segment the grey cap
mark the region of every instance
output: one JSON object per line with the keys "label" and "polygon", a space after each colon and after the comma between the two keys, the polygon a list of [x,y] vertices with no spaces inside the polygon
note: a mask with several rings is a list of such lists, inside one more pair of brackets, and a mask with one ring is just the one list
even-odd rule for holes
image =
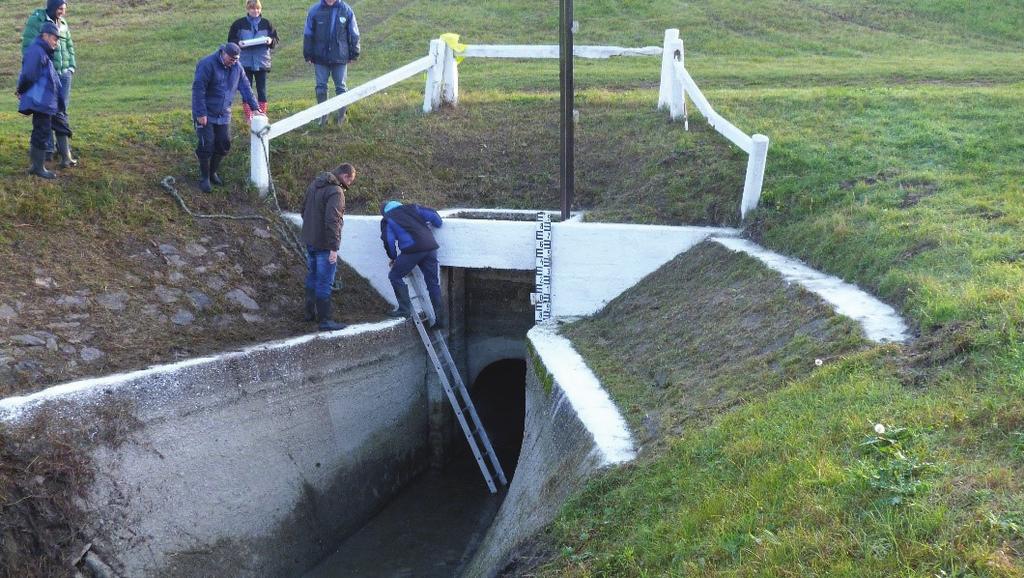
{"label": "grey cap", "polygon": [[227,42],[221,46],[220,50],[226,54],[233,57],[238,57],[241,51],[240,47],[236,44],[232,42]]}

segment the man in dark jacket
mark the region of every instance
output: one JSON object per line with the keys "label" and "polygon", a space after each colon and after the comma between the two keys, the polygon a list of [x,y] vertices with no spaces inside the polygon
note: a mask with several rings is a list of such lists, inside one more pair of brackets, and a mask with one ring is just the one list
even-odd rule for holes
{"label": "man in dark jacket", "polygon": [[445,312],[442,300],[439,279],[438,245],[431,230],[431,226],[438,228],[442,226],[442,219],[434,209],[413,204],[405,205],[392,199],[381,206],[381,238],[390,261],[390,271],[388,276],[398,301],[398,307],[388,314],[394,317],[408,317],[412,312],[409,290],[403,279],[415,267],[419,267],[424,276],[436,320],[430,329],[441,329],[445,327]]}
{"label": "man in dark jacket", "polygon": [[[71,32],[65,19],[67,8],[67,0],[47,0],[46,7],[35,10],[28,18],[23,32],[22,45],[23,55],[39,36],[42,25],[47,22],[53,23],[58,28],[58,43],[52,56],[52,60],[60,82],[60,93],[65,109],[60,111],[53,118],[57,149],[61,156],[61,168],[77,166],[78,161],[72,155],[68,139],[71,135],[66,112],[70,104],[70,93],[73,77],[77,68],[74,43],[71,36]],[[47,142],[47,153],[54,152],[54,143],[52,139]]]}
{"label": "man in dark jacket", "polygon": [[[303,56],[306,61],[314,65],[316,98],[318,103],[323,102],[327,99],[327,81],[329,75],[333,80],[337,96],[346,91],[347,64],[356,61],[360,54],[360,36],[355,16],[350,6],[341,0],[320,0],[309,9],[304,30]],[[336,114],[336,122],[340,125],[344,119],[346,109],[342,108]],[[319,123],[322,127],[326,122],[326,116],[320,119]]]}
{"label": "man in dark jacket", "polygon": [[231,107],[235,92],[240,92],[243,100],[254,110],[259,110],[259,106],[253,95],[242,66],[238,62],[241,51],[238,45],[230,42],[221,46],[217,51],[198,62],[192,87],[192,113],[198,140],[196,152],[200,167],[200,191],[211,192],[211,183],[222,186],[223,182],[217,172],[222,159],[229,152],[231,143],[230,127]]}
{"label": "man in dark jacket", "polygon": [[53,54],[59,41],[59,31],[56,25],[47,21],[40,28],[40,33],[33,44],[24,52],[22,67],[15,94],[19,100],[19,113],[32,116],[33,127],[30,139],[30,151],[31,167],[28,173],[47,179],[52,179],[57,176],[45,168],[46,149],[53,127],[53,116],[64,109],[60,91],[60,82],[52,61]]}
{"label": "man in dark jacket", "polygon": [[345,205],[345,191],[356,179],[355,167],[345,162],[332,171],[319,174],[306,190],[302,210],[302,241],[306,244],[308,273],[305,282],[305,305],[307,321],[318,320],[320,330],[344,329],[347,325],[331,321],[331,285],[336,274],[338,253],[340,247]]}

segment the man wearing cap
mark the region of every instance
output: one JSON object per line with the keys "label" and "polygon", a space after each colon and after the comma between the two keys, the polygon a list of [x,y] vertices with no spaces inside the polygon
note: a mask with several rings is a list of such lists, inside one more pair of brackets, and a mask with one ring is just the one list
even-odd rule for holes
{"label": "man wearing cap", "polygon": [[39,34],[35,41],[24,54],[22,68],[15,93],[19,101],[18,111],[23,114],[32,116],[33,128],[31,133],[29,155],[32,163],[28,173],[47,179],[52,179],[57,176],[45,168],[46,146],[51,134],[53,116],[64,107],[60,94],[60,82],[53,64],[52,58],[57,45],[59,32],[57,26],[49,21],[41,26]]}
{"label": "man wearing cap", "polygon": [[221,161],[230,150],[231,140],[230,130],[231,108],[235,92],[239,92],[243,100],[256,112],[260,108],[254,97],[242,66],[238,62],[241,49],[236,43],[227,42],[212,54],[201,59],[197,64],[192,89],[192,114],[198,141],[196,152],[200,168],[200,191],[211,192],[211,184],[222,185],[223,181],[217,173]]}
{"label": "man wearing cap", "polygon": [[438,245],[430,228],[440,228],[443,221],[435,209],[414,204],[404,205],[394,199],[381,205],[381,238],[390,261],[390,271],[388,276],[398,301],[398,307],[388,314],[393,317],[407,317],[411,315],[412,309],[408,286],[402,279],[417,266],[423,274],[435,315],[435,322],[429,329],[443,329],[445,325],[445,311],[439,283],[439,263],[437,257]]}
{"label": "man wearing cap", "polygon": [[[60,93],[66,109],[69,105],[72,82],[76,69],[75,49],[70,30],[65,18],[67,7],[65,0],[48,0],[45,8],[39,8],[28,17],[23,34],[22,45],[23,55],[36,40],[44,23],[52,23],[58,28],[58,43],[51,58],[60,81]],[[61,168],[77,166],[77,160],[73,158],[68,140],[71,135],[65,110],[56,114],[54,120],[59,123],[55,126],[57,149],[62,157]],[[53,141],[48,139],[46,150],[51,153],[54,149]]]}

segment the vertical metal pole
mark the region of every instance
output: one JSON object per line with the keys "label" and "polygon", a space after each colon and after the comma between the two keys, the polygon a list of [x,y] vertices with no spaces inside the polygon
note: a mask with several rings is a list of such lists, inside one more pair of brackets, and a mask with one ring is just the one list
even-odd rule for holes
{"label": "vertical metal pole", "polygon": [[560,0],[560,70],[561,106],[560,125],[561,129],[560,148],[560,164],[561,212],[563,221],[569,218],[574,195],[574,120],[573,45],[573,7],[572,0]]}

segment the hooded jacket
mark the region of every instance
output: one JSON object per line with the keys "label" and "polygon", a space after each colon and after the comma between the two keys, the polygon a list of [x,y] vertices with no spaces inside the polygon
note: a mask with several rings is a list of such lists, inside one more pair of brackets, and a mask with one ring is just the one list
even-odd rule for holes
{"label": "hooded jacket", "polygon": [[222,63],[220,48],[212,54],[201,59],[197,64],[192,89],[192,110],[194,119],[204,116],[208,117],[208,122],[215,124],[229,124],[231,117],[231,108],[236,90],[241,93],[242,99],[255,110],[259,109],[241,65],[237,61],[228,68]]}
{"label": "hooded jacket", "polygon": [[340,245],[345,206],[344,186],[332,172],[323,172],[318,175],[306,190],[302,210],[302,241],[307,245],[317,250],[339,251]]}
{"label": "hooded jacket", "polygon": [[55,19],[52,15],[56,9],[65,2],[57,0],[49,0],[46,9],[41,8],[36,10],[28,17],[22,39],[22,49],[24,54],[38,36],[42,26],[46,21],[53,22],[58,28],[60,37],[52,59],[57,73],[62,74],[77,67],[76,62],[74,45],[69,27],[64,18]]}
{"label": "hooded jacket", "polygon": [[303,54],[305,59],[317,64],[326,65],[346,64],[350,61],[358,58],[360,53],[360,35],[355,16],[350,6],[342,0],[337,0],[333,6],[329,6],[320,0],[309,9],[304,30]]}
{"label": "hooded jacket", "polygon": [[428,224],[437,227],[442,227],[442,219],[434,209],[413,204],[396,206],[382,211],[381,230],[381,237],[386,252],[391,260],[397,259],[398,253],[395,246],[403,253],[409,253],[435,250],[439,247]]}
{"label": "hooded jacket", "polygon": [[59,92],[60,82],[51,60],[54,51],[42,37],[38,37],[24,54],[21,72],[18,80],[17,91],[21,96],[18,109],[20,113],[28,115],[34,112],[51,115],[56,114],[62,107],[59,103]]}

